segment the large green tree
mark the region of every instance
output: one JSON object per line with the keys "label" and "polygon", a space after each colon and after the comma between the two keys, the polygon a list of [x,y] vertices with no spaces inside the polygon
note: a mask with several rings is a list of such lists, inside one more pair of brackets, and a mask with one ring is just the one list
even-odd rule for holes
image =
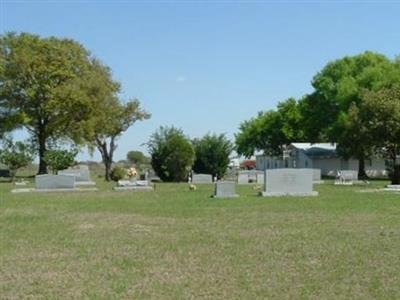
{"label": "large green tree", "polygon": [[390,162],[389,166],[390,176],[393,184],[400,184],[400,163],[399,159],[400,155],[400,87],[397,88],[383,89],[377,92],[368,92],[363,96],[364,100],[359,109],[357,119],[362,120],[369,133],[369,139],[374,142],[375,151],[384,155]]}
{"label": "large green tree", "polygon": [[[361,124],[348,121],[350,109],[355,110],[361,105],[363,94],[367,91],[376,91],[398,85],[400,81],[400,69],[397,64],[383,55],[371,52],[366,52],[359,55],[346,57],[329,63],[313,78],[312,83],[315,90],[312,94],[302,99],[300,106],[304,121],[305,136],[311,141],[323,140],[338,143],[340,151],[346,158],[353,157],[359,160],[359,177],[366,177],[365,170],[365,159],[369,157],[372,152],[370,142],[363,134]],[[356,133],[360,128],[360,134]]]}
{"label": "large green tree", "polygon": [[195,153],[191,142],[184,134],[182,130],[174,127],[160,127],[151,137],[148,143],[149,151],[151,155],[151,163],[154,170],[159,177],[164,181],[178,182],[187,180],[190,171],[194,162],[195,157]]}
{"label": "large green tree", "polygon": [[208,134],[199,139],[195,139],[193,142],[195,153],[196,158],[193,166],[193,170],[197,173],[204,173],[211,174],[218,178],[222,178],[226,172],[230,161],[229,157],[233,149],[233,145],[227,138],[224,134],[216,135],[218,134]]}
{"label": "large green tree", "polygon": [[282,155],[282,152],[286,146],[292,142],[304,141],[304,135],[301,124],[302,118],[300,111],[299,103],[294,98],[290,98],[285,101],[279,103],[277,109],[258,113],[257,117],[251,119],[243,122],[240,126],[239,131],[235,136],[236,149],[239,154],[249,157],[254,154],[255,151],[262,151],[268,155]]}
{"label": "large green tree", "polygon": [[94,104],[89,101],[88,93],[91,92],[87,87],[92,69],[92,59],[90,53],[80,44],[70,39],[63,39],[52,37],[43,38],[36,35],[25,33],[18,34],[8,33],[0,36],[0,111],[12,112],[23,118],[21,123],[31,135],[31,139],[37,147],[39,158],[39,174],[47,173],[47,167],[44,156],[50,142],[67,137],[74,127],[79,127],[82,121],[90,117],[88,113]]}

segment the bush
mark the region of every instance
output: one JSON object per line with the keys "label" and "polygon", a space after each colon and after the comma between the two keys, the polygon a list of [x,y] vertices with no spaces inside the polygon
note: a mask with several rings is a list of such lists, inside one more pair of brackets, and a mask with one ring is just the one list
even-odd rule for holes
{"label": "bush", "polygon": [[172,127],[160,127],[160,129],[153,134],[148,143],[149,151],[151,155],[151,163],[153,168],[156,173],[163,181],[174,182],[186,181],[194,161],[195,156],[193,147],[189,139],[184,134],[182,130]]}
{"label": "bush", "polygon": [[78,150],[74,149],[72,150],[50,150],[46,151],[44,156],[44,160],[49,167],[52,172],[52,173],[56,174],[58,170],[63,170],[74,165],[76,155],[78,154]]}
{"label": "bush", "polygon": [[110,174],[110,179],[116,182],[125,178],[126,174],[127,174],[125,169],[119,166],[115,166],[112,170]]}
{"label": "bush", "polygon": [[30,144],[19,142],[14,143],[12,140],[7,139],[4,143],[4,149],[0,151],[0,162],[7,166],[9,169],[11,180],[15,178],[17,170],[24,167],[28,166],[32,162],[35,151],[32,148]]}
{"label": "bush", "polygon": [[229,157],[233,149],[232,143],[228,140],[224,134],[219,135],[213,134],[215,135],[206,134],[203,138],[199,139],[195,139],[193,142],[195,151],[196,159],[194,163],[193,170],[197,173],[203,173],[212,174],[214,178],[215,176],[221,179],[224,175],[228,167],[230,161]]}

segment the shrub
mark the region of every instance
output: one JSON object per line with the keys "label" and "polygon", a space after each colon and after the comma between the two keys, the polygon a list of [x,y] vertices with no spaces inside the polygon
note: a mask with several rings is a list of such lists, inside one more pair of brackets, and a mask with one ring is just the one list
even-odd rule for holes
{"label": "shrub", "polygon": [[151,155],[151,163],[154,170],[163,181],[175,182],[186,181],[194,161],[195,156],[193,147],[189,139],[184,134],[182,130],[172,127],[160,127],[160,129],[153,134],[148,142],[149,152]]}
{"label": "shrub", "polygon": [[193,170],[197,173],[205,173],[210,174],[219,178],[223,177],[228,167],[230,161],[229,157],[233,149],[232,143],[228,140],[224,134],[219,135],[213,134],[215,135],[206,134],[203,138],[199,139],[195,139],[193,142],[195,151],[196,158],[194,163]]}
{"label": "shrub", "polygon": [[30,144],[25,143],[21,142],[15,142],[15,143],[11,140],[7,139],[4,143],[4,149],[0,151],[0,162],[7,166],[9,169],[11,180],[14,180],[17,170],[24,167],[28,166],[32,162],[35,151],[33,149]]}
{"label": "shrub", "polygon": [[110,176],[111,180],[112,180],[116,182],[123,179],[126,175],[126,170],[123,168],[119,166],[115,166],[111,171]]}
{"label": "shrub", "polygon": [[74,165],[76,155],[78,154],[78,150],[75,149],[71,150],[47,150],[44,156],[44,160],[49,167],[52,172],[52,173],[56,174],[58,170],[63,170]]}

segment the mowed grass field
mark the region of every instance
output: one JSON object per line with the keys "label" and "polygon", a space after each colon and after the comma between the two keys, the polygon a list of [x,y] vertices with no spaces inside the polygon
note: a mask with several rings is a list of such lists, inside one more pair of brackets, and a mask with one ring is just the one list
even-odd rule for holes
{"label": "mowed grass field", "polygon": [[187,184],[157,184],[155,192],[113,192],[110,185],[99,182],[101,191],[92,193],[10,194],[12,184],[0,182],[0,299],[400,299],[400,193],[361,193],[360,190],[384,186],[386,182],[378,181],[367,187],[337,187],[330,182],[316,187],[321,196],[313,198],[259,198],[251,186],[239,186],[237,190],[241,197],[236,199],[212,199],[213,185],[198,186],[198,191],[189,191]]}

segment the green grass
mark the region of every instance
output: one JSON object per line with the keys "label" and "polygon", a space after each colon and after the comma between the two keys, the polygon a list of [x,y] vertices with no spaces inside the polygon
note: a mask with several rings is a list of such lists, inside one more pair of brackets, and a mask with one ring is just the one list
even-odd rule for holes
{"label": "green grass", "polygon": [[[108,184],[100,183],[101,191],[92,193],[46,194],[10,194],[11,183],[0,183],[0,299],[259,299],[400,299],[400,194],[357,192],[371,187],[338,187],[329,182],[316,187],[321,196],[314,198],[259,198],[250,185],[237,187],[241,198],[220,200],[210,198],[213,189],[211,185],[199,186],[197,191],[189,191],[187,184],[157,184],[156,191],[151,193],[113,192]],[[374,187],[383,186],[386,182],[373,182]]]}

